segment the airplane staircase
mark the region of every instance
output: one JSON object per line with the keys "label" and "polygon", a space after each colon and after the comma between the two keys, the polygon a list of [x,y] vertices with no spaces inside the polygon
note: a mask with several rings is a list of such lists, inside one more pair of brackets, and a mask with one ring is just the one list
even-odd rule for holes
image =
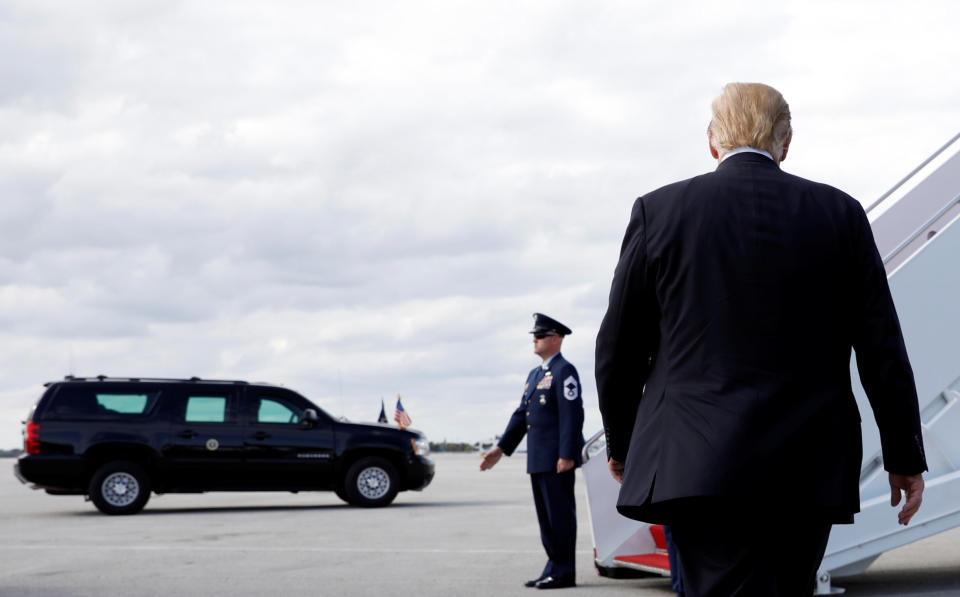
{"label": "airplane staircase", "polygon": [[605,438],[602,430],[587,441],[584,448],[582,470],[587,485],[587,502],[594,544],[594,560],[596,569],[601,576],[617,577],[626,576],[669,576],[670,572],[662,526],[649,524],[625,518],[616,511],[619,484],[612,478],[607,468]]}
{"label": "airplane staircase", "polygon": [[926,486],[922,508],[907,527],[900,526],[889,502],[890,491],[882,461],[879,434],[854,362],[851,366],[854,389],[862,419],[864,457],[860,479],[861,510],[854,525],[835,525],[818,576],[817,594],[835,594],[843,591],[831,587],[832,578],[862,573],[881,553],[960,525],[960,420],[960,352],[956,351],[960,333],[960,316],[955,297],[960,296],[960,224],[960,133],[866,210],[882,257],[916,379],[924,441],[930,471],[924,474]]}
{"label": "airplane staircase", "polygon": [[[879,435],[869,403],[859,381],[855,360],[850,364],[854,390],[862,420],[864,458],[860,478],[861,511],[853,525],[834,525],[818,575],[816,595],[837,594],[844,591],[831,585],[834,578],[861,573],[884,552],[950,529],[960,525],[960,432],[960,350],[960,309],[956,309],[956,297],[960,297],[960,175],[960,133],[866,209],[880,253],[883,259],[916,379],[929,472],[924,475],[926,486],[922,508],[907,527],[900,526],[889,502],[890,491],[882,460]],[[620,516],[615,509],[619,486],[607,472],[603,432],[595,434],[585,446],[583,470],[595,549],[595,564],[601,575],[614,576],[637,556],[659,554],[652,526]],[[668,565],[657,573],[670,574]]]}
{"label": "airplane staircase", "polygon": [[616,556],[615,560],[619,566],[656,576],[670,576],[670,566],[664,529],[662,525],[652,525],[649,529],[657,550],[651,553]]}

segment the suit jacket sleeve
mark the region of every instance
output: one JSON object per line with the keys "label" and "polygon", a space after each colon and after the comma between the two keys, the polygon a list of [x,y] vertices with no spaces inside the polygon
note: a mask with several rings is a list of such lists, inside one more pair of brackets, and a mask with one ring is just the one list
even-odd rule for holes
{"label": "suit jacket sleeve", "polygon": [[625,462],[643,387],[649,374],[651,361],[657,344],[657,310],[653,290],[647,279],[647,264],[645,217],[643,197],[635,202],[629,225],[622,244],[620,258],[615,271],[610,293],[608,309],[598,332],[595,359],[595,371],[599,402],[606,439],[608,457]]}
{"label": "suit jacket sleeve", "polygon": [[854,270],[853,275],[858,287],[854,297],[853,347],[855,351],[860,378],[875,416],[880,433],[884,466],[888,472],[900,474],[916,474],[927,470],[922,438],[917,395],[914,378],[882,261],[876,247],[871,228],[862,207],[857,203],[854,208],[853,239]]}
{"label": "suit jacket sleeve", "polygon": [[578,373],[573,365],[568,364],[559,370],[557,392],[558,422],[558,458],[562,458],[579,461],[579,453],[582,448],[582,431],[584,415],[582,400],[582,390]]}
{"label": "suit jacket sleeve", "polygon": [[[526,433],[526,406],[524,403],[524,397],[521,397],[520,405],[512,414],[504,431],[498,445],[507,456],[511,456],[523,438]],[[528,376],[528,384],[529,384],[532,374]]]}

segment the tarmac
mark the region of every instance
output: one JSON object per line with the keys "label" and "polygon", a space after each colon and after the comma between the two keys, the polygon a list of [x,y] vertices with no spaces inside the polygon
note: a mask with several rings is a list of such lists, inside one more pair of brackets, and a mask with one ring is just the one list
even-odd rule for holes
{"label": "tarmac", "polygon": [[[0,459],[0,597],[76,597],[114,595],[119,597],[218,596],[378,596],[443,597],[532,596],[541,591],[523,587],[523,581],[538,576],[544,562],[523,454],[501,460],[494,470],[480,474],[478,454],[433,454],[437,470],[435,481],[422,492],[402,492],[390,508],[362,509],[346,506],[332,493],[219,493],[153,496],[142,513],[124,517],[104,516],[80,496],[51,496],[23,485],[12,474],[13,459]],[[960,529],[955,529],[882,555],[865,574],[833,580],[851,596],[960,596]],[[590,596],[672,597],[667,579],[613,579],[597,576],[592,563],[592,542],[582,476],[577,480],[579,518],[577,587],[553,592],[565,597]]]}

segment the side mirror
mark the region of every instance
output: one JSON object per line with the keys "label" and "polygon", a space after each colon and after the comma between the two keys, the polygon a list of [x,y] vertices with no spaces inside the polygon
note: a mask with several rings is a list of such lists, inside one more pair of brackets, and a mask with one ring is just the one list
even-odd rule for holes
{"label": "side mirror", "polygon": [[320,420],[317,413],[313,408],[309,408],[304,411],[300,424],[304,428],[311,428]]}

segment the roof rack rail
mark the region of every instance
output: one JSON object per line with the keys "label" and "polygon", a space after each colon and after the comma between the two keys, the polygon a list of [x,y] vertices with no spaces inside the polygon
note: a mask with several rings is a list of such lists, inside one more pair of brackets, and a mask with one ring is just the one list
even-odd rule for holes
{"label": "roof rack rail", "polygon": [[95,377],[79,377],[72,375],[66,375],[63,381],[78,381],[87,382],[98,381],[102,382],[106,381],[115,382],[156,382],[179,383],[215,383],[224,384],[247,385],[249,382],[242,380],[205,379],[195,376],[188,378],[163,378],[141,377],[112,377],[105,375],[99,375]]}

